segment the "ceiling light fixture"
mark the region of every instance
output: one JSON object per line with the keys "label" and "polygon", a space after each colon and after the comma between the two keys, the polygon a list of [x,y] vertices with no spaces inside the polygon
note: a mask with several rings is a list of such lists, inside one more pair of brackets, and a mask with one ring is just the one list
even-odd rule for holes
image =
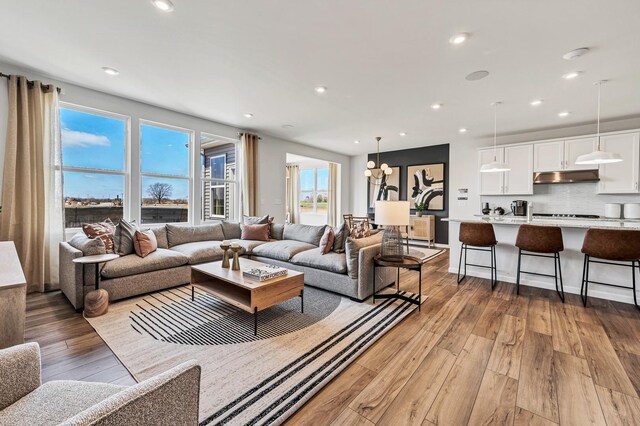
{"label": "ceiling light fixture", "polygon": [[566,60],[572,60],[580,57],[586,54],[590,51],[590,49],[586,47],[581,48],[575,49],[566,53],[561,57]]}
{"label": "ceiling light fixture", "polygon": [[175,7],[171,1],[169,0],[151,0],[151,3],[158,9],[164,12],[170,12],[174,11]]}
{"label": "ceiling light fixture", "polygon": [[359,144],[361,142],[359,140],[355,140],[354,142],[355,144]]}
{"label": "ceiling light fixture", "polygon": [[563,112],[558,113],[558,117],[559,117],[563,118],[568,116],[569,114],[570,116],[570,112],[566,111],[561,111]]}
{"label": "ceiling light fixture", "polygon": [[102,70],[107,74],[112,76],[116,76],[120,74],[120,72],[116,69],[109,67],[102,67]]}
{"label": "ceiling light fixture", "polygon": [[467,129],[463,127],[464,128],[460,128],[459,131],[459,133],[466,133],[467,131]]}
{"label": "ceiling light fixture", "polygon": [[469,33],[462,33],[452,36],[449,40],[450,44],[459,45],[463,43],[470,38],[471,34]]}
{"label": "ceiling light fixture", "polygon": [[534,99],[536,100],[532,100],[530,103],[531,106],[538,106],[542,104],[543,102],[543,100],[539,99]]}
{"label": "ceiling light fixture", "polygon": [[480,80],[488,76],[489,72],[485,70],[478,70],[480,71],[475,71],[467,75],[465,78],[468,81],[475,81]]}
{"label": "ceiling light fixture", "polygon": [[615,163],[623,161],[622,157],[619,154],[602,151],[601,147],[600,132],[600,121],[601,99],[601,88],[602,84],[606,83],[606,80],[602,80],[595,83],[598,87],[597,116],[597,149],[591,153],[582,155],[577,158],[575,162],[576,165],[594,165]]}
{"label": "ceiling light fixture", "polygon": [[399,135],[401,136],[405,136],[408,134],[405,132],[400,132]]}
{"label": "ceiling light fixture", "polygon": [[497,159],[497,110],[498,106],[502,104],[502,102],[497,101],[492,104],[494,107],[494,156],[493,160],[489,163],[483,164],[480,169],[480,172],[485,173],[501,172],[510,171],[511,169],[509,165],[503,162],[499,162]]}
{"label": "ceiling light fixture", "polygon": [[443,104],[437,103],[435,103],[431,105],[431,107],[433,110],[437,110],[441,109],[442,105]]}
{"label": "ceiling light fixture", "polygon": [[575,78],[579,76],[581,72],[577,71],[572,71],[574,72],[570,72],[563,75],[562,78],[566,80],[570,80]]}
{"label": "ceiling light fixture", "polygon": [[391,175],[393,171],[386,163],[380,163],[380,149],[379,149],[381,137],[376,137],[377,145],[377,154],[376,161],[367,161],[367,168],[364,172],[365,176],[371,184],[378,184],[378,180],[382,179],[386,175]]}
{"label": "ceiling light fixture", "polygon": [[319,94],[325,93],[327,91],[327,87],[323,86],[318,86],[314,88],[315,92]]}
{"label": "ceiling light fixture", "polygon": [[248,118],[252,118],[253,116],[253,114],[251,113],[244,113],[244,115],[243,113],[244,117]]}
{"label": "ceiling light fixture", "polygon": [[281,126],[284,129],[290,129],[294,128],[294,126],[290,124],[285,124]]}

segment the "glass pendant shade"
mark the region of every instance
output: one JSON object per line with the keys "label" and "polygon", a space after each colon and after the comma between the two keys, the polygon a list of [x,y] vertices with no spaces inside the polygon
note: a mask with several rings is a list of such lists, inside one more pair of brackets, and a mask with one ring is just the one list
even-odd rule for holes
{"label": "glass pendant shade", "polygon": [[389,166],[388,168],[384,170],[384,172],[386,175],[390,175],[392,174],[392,170]]}
{"label": "glass pendant shade", "polygon": [[376,137],[377,144],[377,148],[376,161],[372,160],[367,162],[367,170],[364,171],[364,174],[368,179],[371,184],[378,185],[380,184],[379,180],[386,176],[393,174],[392,168],[385,163],[380,163],[380,143],[381,137]]}
{"label": "glass pendant shade", "polygon": [[372,175],[372,171],[368,169],[364,171],[364,175],[367,177],[370,177]]}
{"label": "glass pendant shade", "polygon": [[373,169],[375,166],[375,162],[373,161],[368,161],[367,164],[367,168],[369,169]]}
{"label": "glass pendant shade", "polygon": [[384,164],[381,164],[380,169],[384,171],[389,167],[386,163],[382,163]]}

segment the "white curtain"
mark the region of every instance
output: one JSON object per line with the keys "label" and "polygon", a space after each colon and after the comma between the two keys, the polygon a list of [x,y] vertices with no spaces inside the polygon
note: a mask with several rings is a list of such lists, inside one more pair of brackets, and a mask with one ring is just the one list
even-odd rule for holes
{"label": "white curtain", "polygon": [[329,226],[335,227],[339,223],[338,216],[338,187],[339,175],[338,171],[339,169],[339,165],[335,163],[329,162],[329,180],[328,203],[328,213],[327,222]]}
{"label": "white curtain", "polygon": [[42,85],[39,81],[29,82],[25,77],[11,76],[9,80],[7,134],[3,178],[2,211],[0,218],[0,240],[14,241],[23,267],[29,292],[59,288],[58,269],[58,245],[63,239],[64,226],[63,211],[60,133],[58,111],[58,95],[55,87]]}
{"label": "white curtain", "polygon": [[289,223],[299,223],[299,165],[286,165],[286,198],[287,218]]}

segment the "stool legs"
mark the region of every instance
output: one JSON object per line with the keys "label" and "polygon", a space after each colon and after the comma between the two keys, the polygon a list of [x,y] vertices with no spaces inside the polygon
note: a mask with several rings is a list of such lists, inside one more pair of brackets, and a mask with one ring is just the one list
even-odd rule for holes
{"label": "stool legs", "polygon": [[[463,243],[461,246],[459,262],[459,265],[457,277],[457,283],[460,284],[461,282],[466,276],[467,255],[466,244]],[[464,252],[465,257],[464,270],[464,274],[461,278],[460,276],[462,261],[463,253]]]}
{"label": "stool legs", "polygon": [[[560,255],[559,253],[555,253],[555,260],[554,265],[555,267],[555,262],[557,262],[557,274],[555,282],[556,286],[556,291],[558,294],[560,298],[563,303],[565,302],[565,297],[563,287],[563,281],[561,268]],[[559,277],[560,288],[558,290],[558,275]]]}
{"label": "stool legs", "polygon": [[[459,263],[457,278],[457,283],[459,284],[466,278],[467,270],[467,265],[485,268],[489,268],[491,271],[491,288],[493,292],[493,290],[497,284],[497,266],[496,253],[495,246],[491,246],[489,249],[485,248],[479,248],[473,247],[469,248],[467,244],[462,243],[460,252]],[[468,250],[484,251],[490,253],[490,266],[474,264],[468,264],[467,259]],[[464,253],[464,274],[461,276],[462,265],[463,251]]]}
{"label": "stool legs", "polygon": [[[560,253],[556,252],[551,255],[529,253],[523,252],[523,250],[519,248],[518,257],[516,287],[516,294],[519,295],[520,277],[521,273],[550,277],[554,278],[556,292],[563,303],[565,300],[560,258]],[[528,256],[548,258],[553,258],[554,262],[554,275],[526,271],[522,271],[521,266],[521,262],[522,256]]]}
{"label": "stool legs", "polygon": [[[590,256],[585,254],[584,261],[582,282],[580,295],[583,302],[584,307],[586,307],[588,302],[588,287],[589,283],[616,287],[630,289],[633,291],[633,298],[635,307],[640,310],[637,300],[636,283],[636,268],[640,268],[640,260],[635,260],[631,261],[631,265],[626,265],[622,263],[615,263],[596,260],[591,260]],[[591,263],[598,263],[611,265],[628,267],[631,266],[632,281],[632,285],[631,287],[609,283],[605,283],[596,281],[589,281],[589,268]]]}

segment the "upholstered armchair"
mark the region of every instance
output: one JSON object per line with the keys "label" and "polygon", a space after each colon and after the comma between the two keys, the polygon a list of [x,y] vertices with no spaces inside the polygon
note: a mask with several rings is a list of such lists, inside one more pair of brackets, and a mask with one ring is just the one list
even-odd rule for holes
{"label": "upholstered armchair", "polygon": [[181,364],[161,374],[130,387],[119,386],[110,384],[73,381],[53,381],[41,384],[41,363],[39,346],[35,342],[0,350],[0,425],[101,425],[198,425],[200,374],[202,369],[192,361]]}

